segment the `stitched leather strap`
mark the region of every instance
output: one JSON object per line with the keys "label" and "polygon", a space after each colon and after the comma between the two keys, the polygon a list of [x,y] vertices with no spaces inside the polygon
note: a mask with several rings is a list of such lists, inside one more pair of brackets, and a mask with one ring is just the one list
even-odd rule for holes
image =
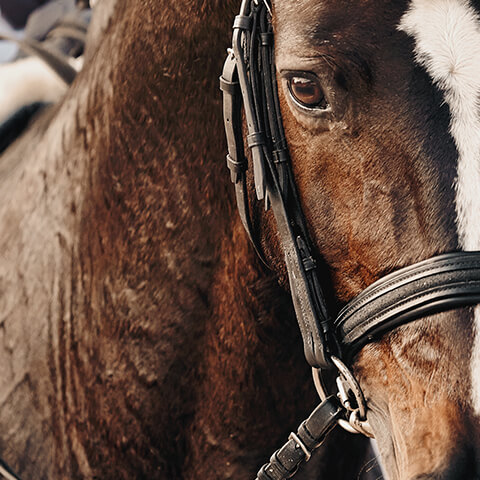
{"label": "stitched leather strap", "polygon": [[335,396],[331,396],[322,402],[307,419],[300,425],[296,434],[291,434],[289,439],[286,444],[272,455],[268,464],[264,465],[257,474],[257,480],[284,480],[292,477],[295,473],[301,463],[308,460],[315,449],[321,445],[327,435],[336,425],[338,420],[343,416],[345,411]]}
{"label": "stitched leather strap", "polygon": [[335,321],[336,331],[341,343],[343,354],[350,357],[364,345],[379,337],[383,333],[401,325],[431,314],[462,306],[472,305],[480,303],[480,252],[456,252],[438,256],[399,270],[379,280],[367,288],[343,308]]}
{"label": "stitched leather strap", "polygon": [[[306,359],[314,367],[331,368],[330,355],[338,353],[336,342],[332,334],[333,323],[329,315],[318,277],[317,266],[312,254],[313,249],[308,235],[289,160],[288,151],[282,124],[276,81],[276,72],[274,63],[272,26],[268,17],[269,11],[265,3],[242,0],[240,14],[235,22],[232,43],[233,47],[225,63],[220,83],[223,91],[225,128],[229,153],[227,161],[235,187],[240,217],[258,253],[260,249],[258,240],[254,234],[248,206],[244,168],[246,168],[244,151],[241,109],[242,101],[248,130],[247,143],[251,153],[256,193],[259,200],[264,199],[267,207],[271,205],[277,225],[280,241],[285,255],[292,297],[303,340]],[[238,82],[241,93],[241,98],[232,85]]]}
{"label": "stitched leather strap", "polygon": [[240,218],[250,240],[257,254],[264,264],[268,266],[263,254],[260,244],[254,230],[250,214],[248,199],[248,194],[246,180],[246,171],[248,167],[248,163],[245,157],[244,152],[241,111],[242,99],[237,70],[237,64],[232,53],[229,53],[224,65],[222,75],[219,80],[220,82],[220,88],[223,93],[223,115],[228,149],[227,160],[227,166],[230,170],[231,180],[235,187],[236,201]]}

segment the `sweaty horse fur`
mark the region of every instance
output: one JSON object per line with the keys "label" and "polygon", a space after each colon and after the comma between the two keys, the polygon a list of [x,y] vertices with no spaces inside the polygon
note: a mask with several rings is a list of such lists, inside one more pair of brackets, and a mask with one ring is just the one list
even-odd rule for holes
{"label": "sweaty horse fur", "polygon": [[[238,2],[150,0],[119,2],[108,22],[114,3],[103,0],[92,29],[105,32],[98,51],[88,50],[85,68],[60,106],[49,112],[1,158],[0,243],[0,361],[3,370],[0,380],[0,452],[26,478],[69,478],[248,479],[317,402],[287,294],[271,272],[266,272],[251,250],[234,209],[231,186],[226,173],[218,77]],[[337,462],[339,445],[347,445],[348,457],[365,449],[365,440],[338,433],[327,443],[322,455],[303,472],[321,471],[331,478],[350,478],[360,467],[356,461]]]}

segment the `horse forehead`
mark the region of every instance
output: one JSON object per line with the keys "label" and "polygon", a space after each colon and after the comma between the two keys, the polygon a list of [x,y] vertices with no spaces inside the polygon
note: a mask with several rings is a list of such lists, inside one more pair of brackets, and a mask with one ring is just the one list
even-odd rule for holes
{"label": "horse forehead", "polygon": [[[324,42],[338,42],[377,41],[383,32],[390,34],[396,27],[402,15],[408,8],[409,0],[394,2],[383,0],[364,0],[360,1],[344,0],[300,0],[293,2],[289,0],[274,0],[276,34],[277,38],[276,45],[280,48],[299,49],[314,46]],[[372,35],[373,30],[377,33],[375,40]]]}

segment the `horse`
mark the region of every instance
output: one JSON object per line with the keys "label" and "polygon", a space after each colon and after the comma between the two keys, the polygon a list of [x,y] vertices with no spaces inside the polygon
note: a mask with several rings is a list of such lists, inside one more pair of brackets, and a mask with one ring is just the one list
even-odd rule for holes
{"label": "horse", "polygon": [[[257,258],[235,210],[234,194],[225,170],[220,96],[217,83],[233,18],[239,7],[236,1],[188,0],[184,2],[137,0],[126,3],[102,0],[94,17],[84,67],[60,104],[47,111],[1,156],[0,249],[2,394],[0,453],[24,478],[250,478],[317,402],[289,294],[286,271],[272,215],[253,199],[254,221],[269,268]],[[367,1],[353,4],[345,1],[273,1],[276,70],[282,117],[301,205],[319,262],[330,308],[337,309],[385,275],[444,252],[477,249],[476,84],[478,13],[466,0]],[[378,336],[354,354],[350,367],[365,394],[368,417],[388,479],[477,478],[478,376],[476,309],[464,306],[428,315]],[[315,457],[298,471],[298,478],[358,478],[369,441],[337,430],[327,438]]]}

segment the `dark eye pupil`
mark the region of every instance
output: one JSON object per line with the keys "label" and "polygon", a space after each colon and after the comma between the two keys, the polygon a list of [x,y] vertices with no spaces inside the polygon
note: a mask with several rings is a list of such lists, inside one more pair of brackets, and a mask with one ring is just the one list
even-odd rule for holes
{"label": "dark eye pupil", "polygon": [[292,94],[296,101],[303,105],[311,108],[316,107],[325,107],[325,101],[323,93],[318,81],[308,78],[296,76],[290,79],[290,89]]}

